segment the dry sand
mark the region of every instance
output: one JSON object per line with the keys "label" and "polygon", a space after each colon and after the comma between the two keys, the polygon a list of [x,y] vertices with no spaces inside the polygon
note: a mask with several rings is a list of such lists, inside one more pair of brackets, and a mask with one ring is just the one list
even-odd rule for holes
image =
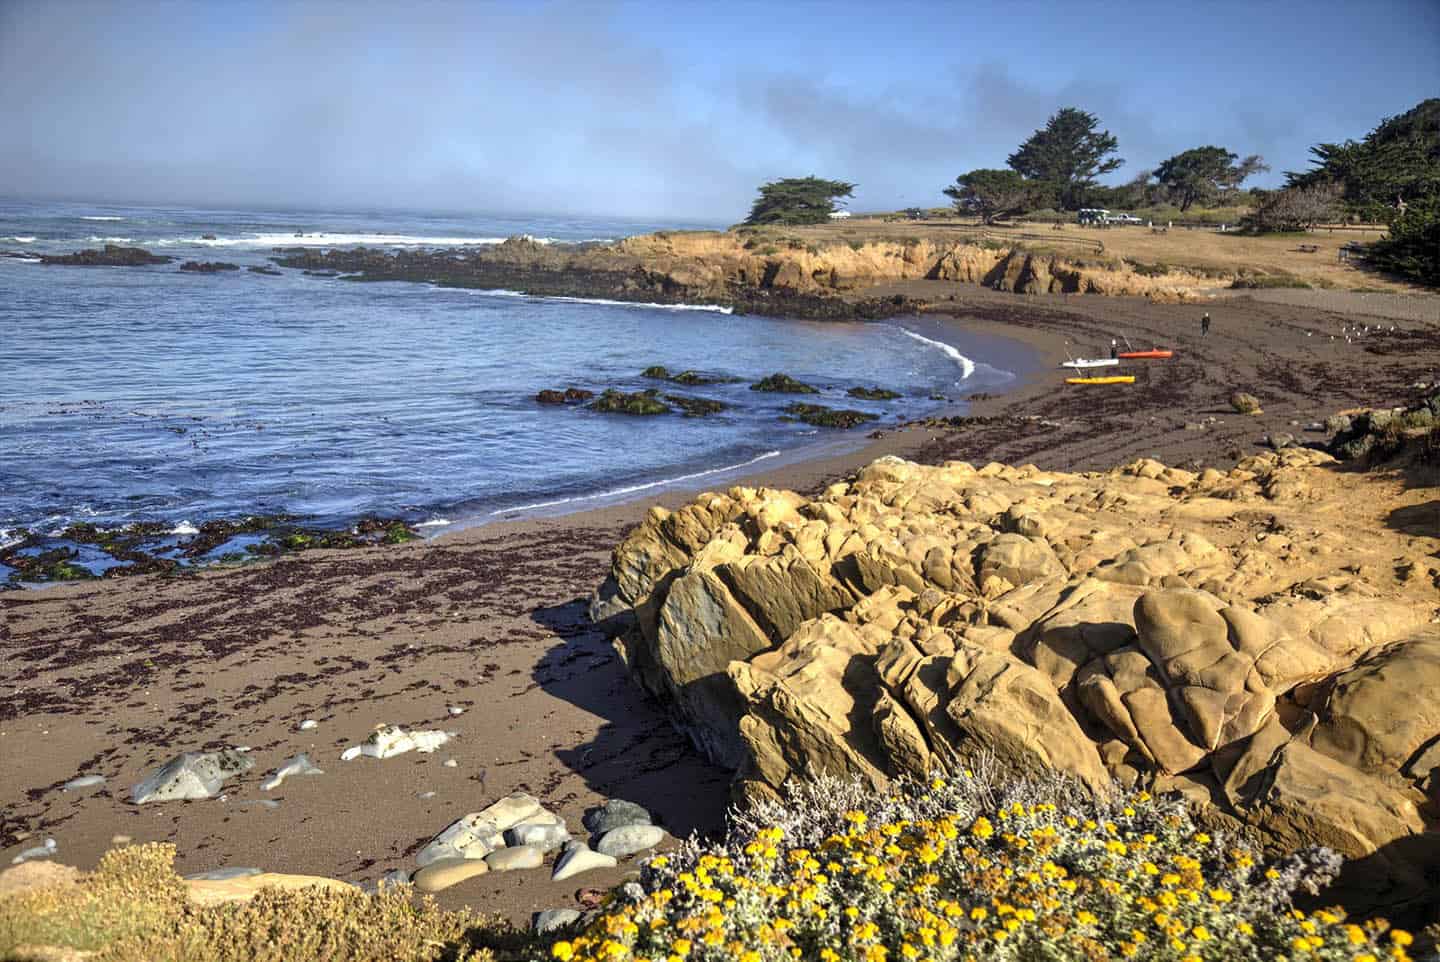
{"label": "dry sand", "polygon": [[[182,873],[237,865],[366,881],[393,867],[413,868],[413,852],[448,823],[512,791],[531,791],[578,829],[582,811],[609,796],[639,801],[676,835],[717,829],[727,801],[728,773],[704,763],[630,680],[584,615],[585,600],[607,571],[609,550],[654,502],[678,504],[693,492],[671,491],[640,502],[556,518],[500,523],[393,548],[310,552],[238,570],[109,581],[0,595],[0,864],[47,835],[58,839],[60,861],[91,868],[115,834],[176,843]],[[902,288],[939,306],[916,324],[942,332],[952,326],[1019,339],[1041,353],[1047,368],[1003,396],[977,402],[967,422],[894,431],[842,457],[785,466],[747,481],[811,490],[887,452],[929,460],[1032,461],[1046,468],[1100,469],[1149,455],[1175,465],[1224,464],[1252,452],[1267,431],[1295,432],[1339,408],[1404,401],[1412,382],[1440,378],[1440,298],[1423,299],[1417,316],[1385,317],[1381,307],[1311,298],[1229,298],[1204,307],[1107,298],[1025,298],[962,285],[916,282]],[[250,745],[257,766],[221,800],[132,806],[127,790],[151,768],[182,751],[224,745]],[[442,893],[441,902],[503,912],[522,922],[535,909],[573,905],[577,889],[618,881],[625,866],[554,884],[545,870],[481,876]],[[1069,349],[1094,355],[1122,332],[1138,347],[1174,346],[1176,359],[1140,365],[1132,388],[1073,389],[1051,365]],[[340,762],[339,753],[380,723],[451,730],[460,737],[434,754]],[[326,774],[292,779],[271,794],[259,790],[263,774],[306,750]],[[1261,397],[1266,415],[1242,419],[1225,402],[1238,387]],[[109,781],[98,789],[60,790],[71,777],[99,773]],[[1431,491],[1408,490],[1397,480],[1394,496],[1423,510]],[[1387,328],[1346,342],[1342,332],[1357,324]],[[1209,337],[1199,337],[1199,317],[1208,308],[1215,321]],[[305,717],[320,721],[318,730],[296,730]],[[251,803],[264,797],[281,802],[275,810]]]}

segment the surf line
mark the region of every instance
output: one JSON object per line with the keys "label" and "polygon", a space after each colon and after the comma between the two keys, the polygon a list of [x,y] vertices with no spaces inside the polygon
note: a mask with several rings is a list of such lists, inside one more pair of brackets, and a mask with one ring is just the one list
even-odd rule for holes
{"label": "surf line", "polygon": [[491,512],[490,516],[515,513],[584,501],[601,500],[625,495],[713,475],[741,469],[780,455],[780,450],[772,450],[743,462],[679,476],[642,483],[595,494],[578,496],[499,509]]}
{"label": "surf line", "polygon": [[958,364],[962,371],[962,379],[968,379],[975,372],[975,363],[951,345],[929,338],[910,330],[897,325],[897,329],[909,337],[935,347]]}

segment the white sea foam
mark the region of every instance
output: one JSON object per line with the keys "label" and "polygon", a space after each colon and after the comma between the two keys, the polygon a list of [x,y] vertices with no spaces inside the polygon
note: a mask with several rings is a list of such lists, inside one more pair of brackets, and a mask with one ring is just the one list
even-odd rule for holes
{"label": "white sea foam", "polygon": [[187,520],[179,523],[169,532],[171,535],[184,536],[192,536],[199,533],[199,529],[194,526]]}
{"label": "white sea foam", "polygon": [[[252,234],[241,237],[219,237],[213,238],[191,237],[160,239],[148,242],[156,246],[252,247],[256,248],[370,246],[389,247],[412,246],[440,247],[493,246],[505,242],[505,237],[464,237],[374,233],[306,233],[302,235],[276,232]],[[549,238],[531,238],[540,244],[548,244],[554,241]]]}
{"label": "white sea foam", "polygon": [[88,240],[93,243],[134,243],[134,238],[130,237],[108,236],[101,236],[91,235]]}
{"label": "white sea foam", "polygon": [[962,379],[968,379],[975,372],[975,365],[973,361],[962,354],[953,346],[924,336],[904,328],[897,328],[904,334],[914,339],[933,346],[952,359],[962,368]]}
{"label": "white sea foam", "polygon": [[470,293],[479,296],[514,297],[533,297],[537,300],[592,304],[596,305],[686,311],[712,312],[729,315],[733,313],[733,307],[710,304],[668,304],[652,302],[634,302],[600,298],[587,298],[564,296],[527,295],[523,292],[503,289],[490,289],[486,290],[471,290]]}
{"label": "white sea foam", "polygon": [[447,519],[441,518],[436,518],[415,524],[415,527],[420,528],[446,526],[451,525],[453,522]]}
{"label": "white sea foam", "polygon": [[28,244],[33,243],[37,240],[37,236],[21,236],[18,235],[5,238],[5,240],[23,244]]}
{"label": "white sea foam", "polygon": [[15,263],[34,264],[42,263],[41,258],[30,258],[6,258],[3,260]]}
{"label": "white sea foam", "polygon": [[126,217],[109,215],[83,215],[80,219],[88,221],[124,221]]}
{"label": "white sea foam", "polygon": [[491,511],[491,516],[503,514],[511,514],[574,503],[613,498],[636,493],[651,489],[745,468],[761,461],[779,456],[781,452],[777,450],[771,450],[747,461],[685,475],[642,483],[595,494],[578,496],[528,504]]}
{"label": "white sea foam", "polygon": [[21,542],[24,538],[17,536],[15,531],[11,529],[0,529],[0,549],[8,548]]}

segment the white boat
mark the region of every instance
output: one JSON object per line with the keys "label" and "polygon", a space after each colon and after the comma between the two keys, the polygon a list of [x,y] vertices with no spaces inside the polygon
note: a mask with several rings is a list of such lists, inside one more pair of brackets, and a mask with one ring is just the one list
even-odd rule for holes
{"label": "white boat", "polygon": [[1098,359],[1082,358],[1073,358],[1061,363],[1061,366],[1067,368],[1082,369],[1119,366],[1119,358],[1102,358]]}

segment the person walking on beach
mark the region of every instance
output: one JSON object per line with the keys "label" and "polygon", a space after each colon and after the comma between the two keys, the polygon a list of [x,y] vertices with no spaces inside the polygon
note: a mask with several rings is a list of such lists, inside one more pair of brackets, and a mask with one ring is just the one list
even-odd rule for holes
{"label": "person walking on beach", "polygon": [[1211,319],[1209,313],[1205,312],[1202,317],[1201,324],[1201,330],[1202,336],[1208,335],[1211,324]]}
{"label": "person walking on beach", "polygon": [[1118,359],[1118,345],[1116,339],[1112,338],[1110,345],[1110,355],[1111,359]]}

